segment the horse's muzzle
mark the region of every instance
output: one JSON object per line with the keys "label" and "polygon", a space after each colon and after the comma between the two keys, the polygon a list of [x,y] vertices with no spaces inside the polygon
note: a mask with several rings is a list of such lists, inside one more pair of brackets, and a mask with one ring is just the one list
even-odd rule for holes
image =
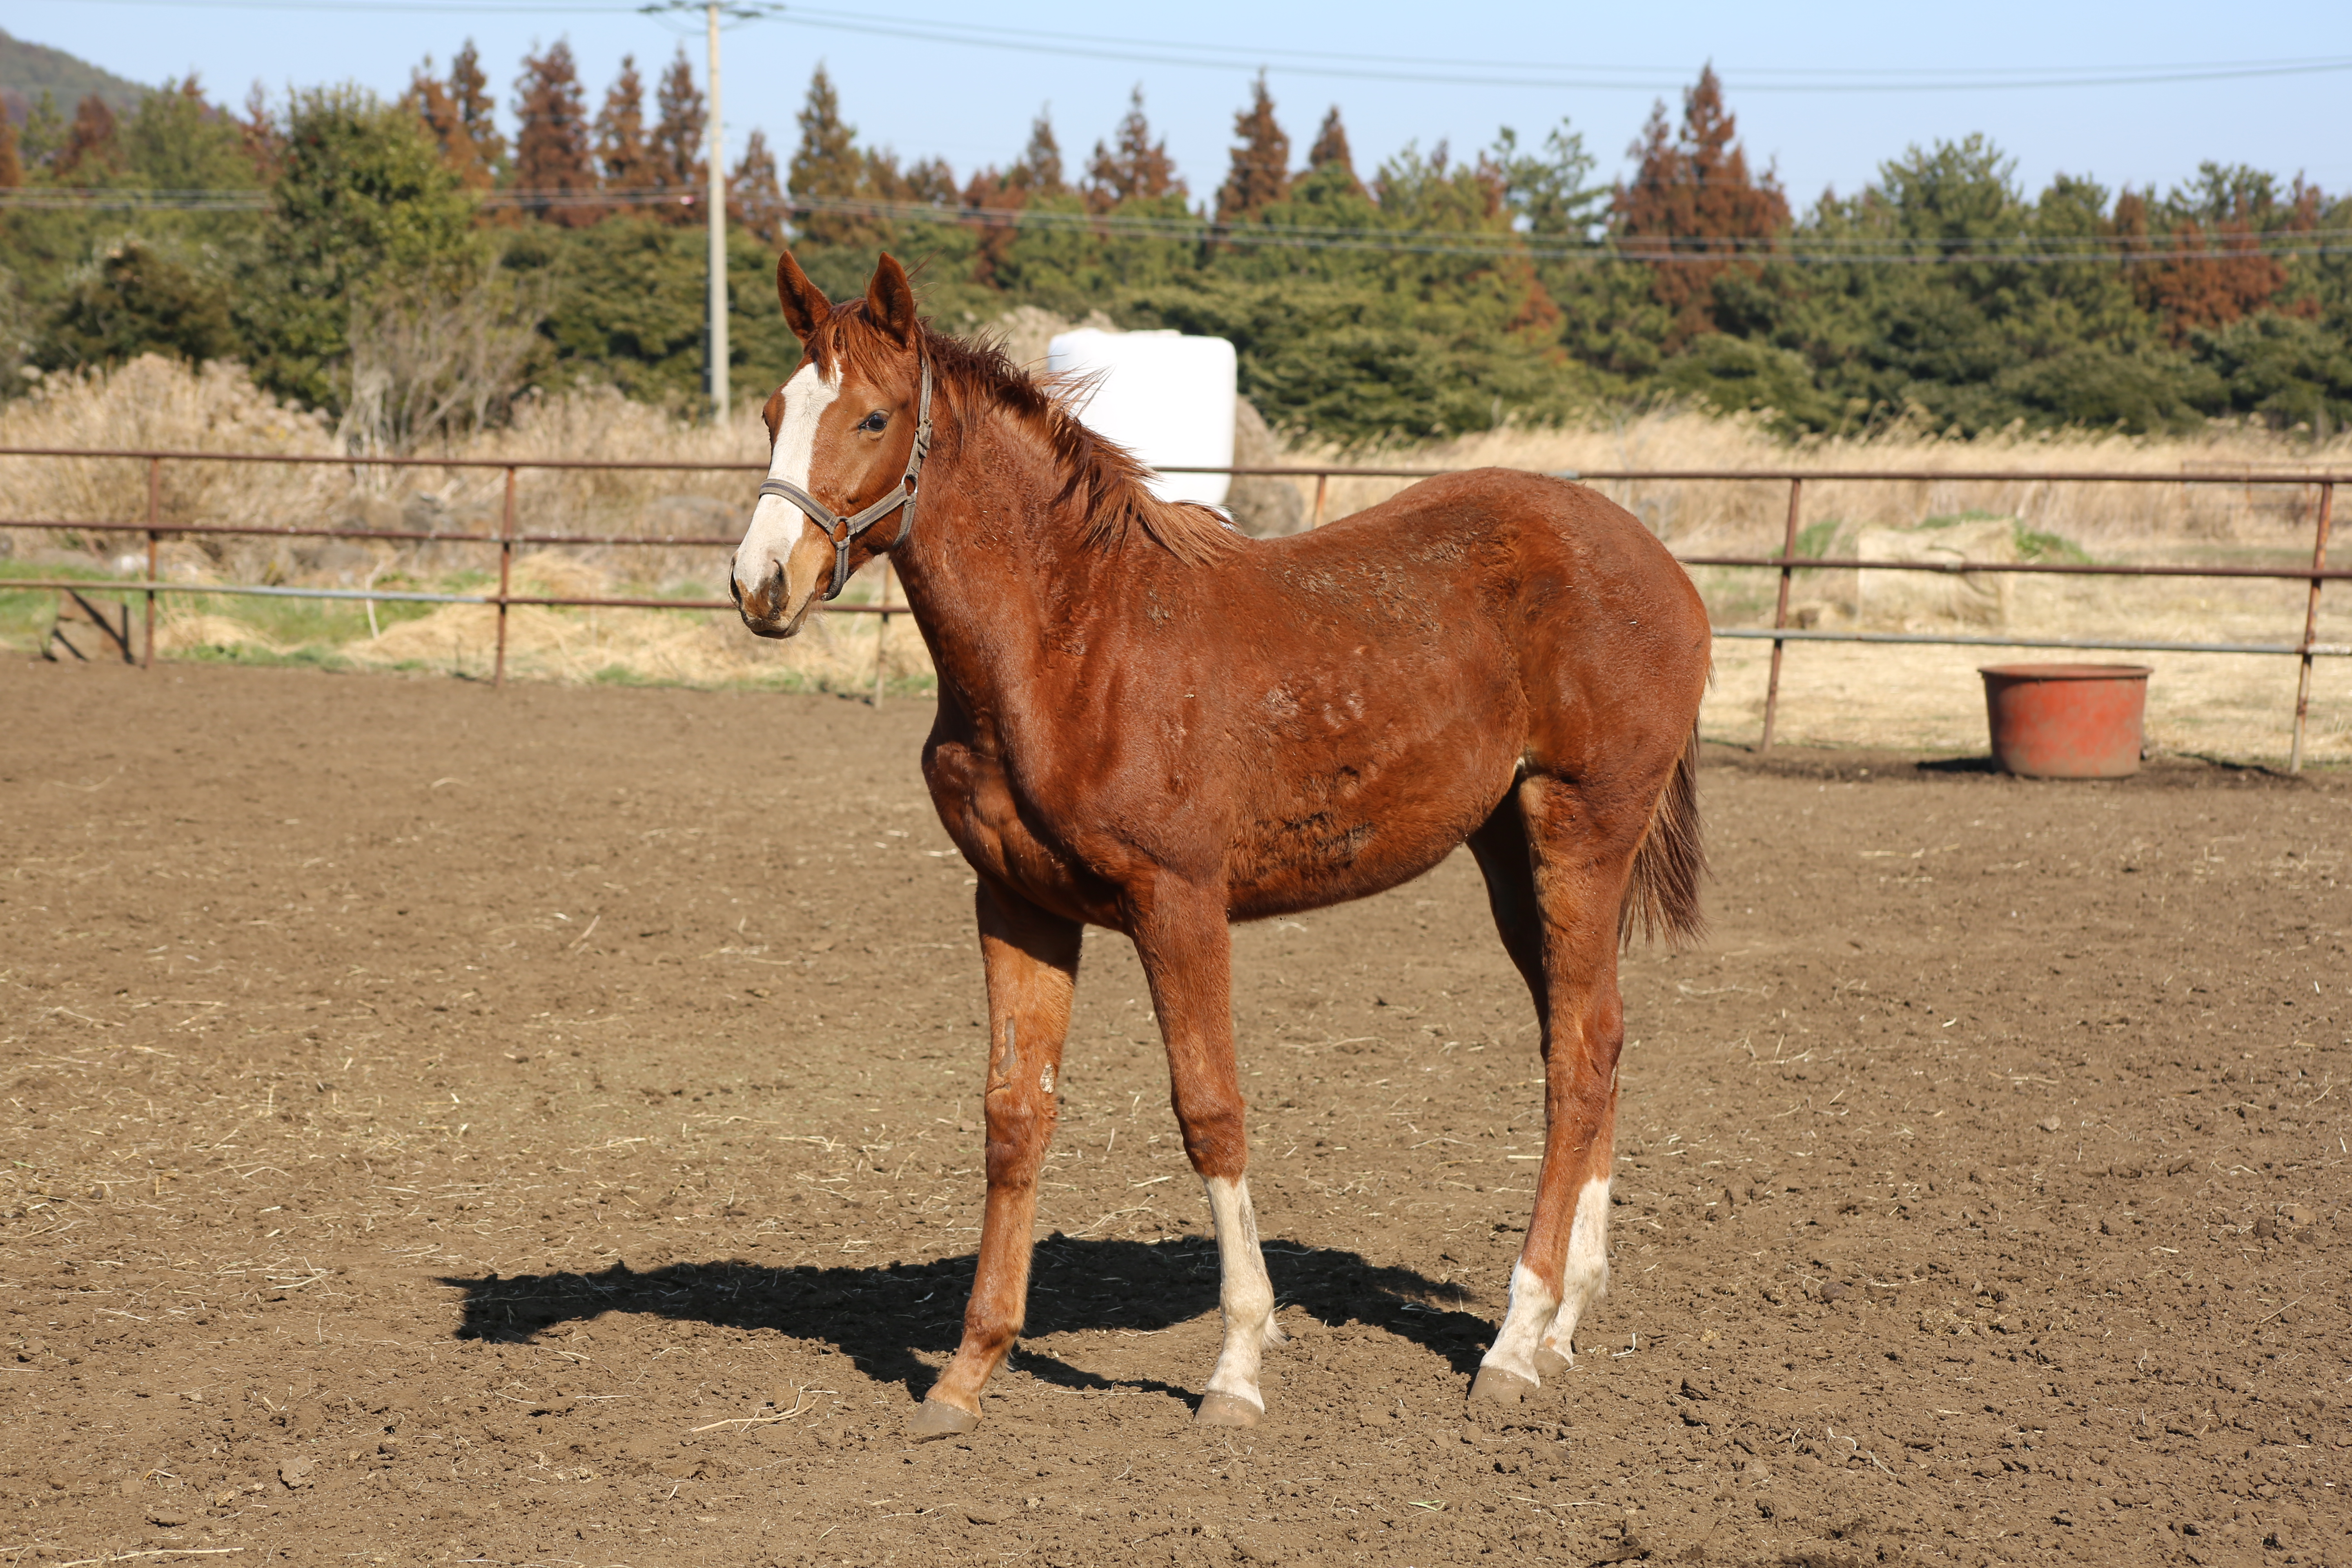
{"label": "horse's muzzle", "polygon": [[801,616],[785,617],[790,595],[785,570],[782,563],[773,563],[762,581],[747,594],[739,579],[730,574],[730,593],[747,628],[759,637],[772,638],[789,637],[798,631]]}

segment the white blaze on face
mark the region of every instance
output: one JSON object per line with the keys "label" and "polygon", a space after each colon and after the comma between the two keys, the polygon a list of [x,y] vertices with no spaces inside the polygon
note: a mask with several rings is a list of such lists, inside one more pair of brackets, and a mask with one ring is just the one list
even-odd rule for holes
{"label": "white blaze on face", "polygon": [[[807,490],[818,425],[824,413],[841,395],[839,374],[831,379],[822,378],[813,359],[803,365],[783,387],[783,405],[768,476]],[[738,589],[746,594],[756,589],[783,563],[803,531],[806,516],[782,497],[761,496],[734,562],[733,575]]]}

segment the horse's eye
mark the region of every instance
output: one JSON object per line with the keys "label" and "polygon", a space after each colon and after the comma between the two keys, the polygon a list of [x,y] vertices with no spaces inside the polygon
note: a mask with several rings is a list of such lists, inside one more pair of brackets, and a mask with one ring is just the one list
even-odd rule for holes
{"label": "horse's eye", "polygon": [[878,410],[868,414],[860,423],[858,429],[870,432],[879,432],[887,426],[888,416],[886,412]]}

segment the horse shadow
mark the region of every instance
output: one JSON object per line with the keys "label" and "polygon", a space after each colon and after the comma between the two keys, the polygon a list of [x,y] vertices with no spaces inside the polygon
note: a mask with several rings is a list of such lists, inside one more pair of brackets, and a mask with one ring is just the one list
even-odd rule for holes
{"label": "horse shadow", "polygon": [[[441,1278],[464,1293],[457,1338],[525,1343],[565,1323],[622,1311],[830,1343],[870,1379],[899,1384],[919,1399],[938,1375],[921,1354],[953,1351],[974,1274],[975,1254],[914,1263],[776,1267],[739,1260],[675,1263],[641,1272],[622,1262],[600,1272]],[[1036,1246],[1020,1367],[1041,1381],[1075,1390],[1146,1391],[1192,1402],[1195,1393],[1155,1379],[1108,1378],[1068,1364],[1034,1344],[1055,1333],[1091,1330],[1159,1331],[1217,1309],[1219,1258],[1213,1241],[1192,1236],[1153,1242],[1067,1237],[1057,1233]],[[1469,1296],[1462,1287],[1405,1268],[1374,1263],[1353,1252],[1270,1239],[1264,1246],[1279,1303],[1303,1310],[1326,1327],[1354,1324],[1384,1329],[1444,1357],[1459,1374],[1470,1375],[1493,1331],[1486,1319],[1465,1310]]]}

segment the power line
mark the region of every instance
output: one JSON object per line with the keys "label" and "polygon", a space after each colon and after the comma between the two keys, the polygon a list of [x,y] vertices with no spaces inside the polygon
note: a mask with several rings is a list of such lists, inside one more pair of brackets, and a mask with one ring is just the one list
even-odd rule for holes
{"label": "power line", "polygon": [[[1362,226],[1217,223],[1202,218],[786,196],[780,203],[791,214],[856,217],[881,222],[1088,232],[1103,236],[1265,248],[1457,257],[1474,259],[1613,260],[1670,265],[1716,265],[1735,261],[1802,265],[2140,264],[2352,255],[2352,229],[2314,229],[2184,241],[2173,236],[1985,237],[1962,242],[1889,236],[1616,236],[1587,240],[1497,232],[1480,234]],[[26,187],[0,192],[0,210],[259,212],[270,205],[267,193],[251,190],[130,191],[99,188]],[[485,209],[566,210],[694,205],[707,197],[695,187],[656,187],[627,191],[505,190],[477,198]]]}
{"label": "power line", "polygon": [[[1361,80],[1591,91],[1663,91],[1688,85],[1687,67],[1430,58],[1096,36],[796,6],[772,18],[793,26],[874,37],[1041,55],[1242,72],[1267,68],[1293,74]],[[2074,89],[2283,78],[2352,72],[2352,55],[2084,67],[1724,67],[1717,73],[1742,93],[1831,94]],[[158,9],[236,9],[320,14],[630,15],[644,6],[587,0],[79,0]]]}
{"label": "power line", "polygon": [[[1055,56],[1225,70],[1272,68],[1300,75],[1410,83],[1588,90],[1663,90],[1685,86],[1689,78],[1668,68],[1586,66],[1423,58],[1102,37],[796,7],[777,18],[786,24],[856,34]],[[1743,93],[1835,93],[1943,91],[2151,85],[2352,71],[2352,56],[2234,62],[2204,62],[2117,68],[1968,68],[1958,71],[1895,68],[1872,69],[1873,79],[1851,79],[1864,73],[1787,68],[1722,68],[1717,74]]]}

